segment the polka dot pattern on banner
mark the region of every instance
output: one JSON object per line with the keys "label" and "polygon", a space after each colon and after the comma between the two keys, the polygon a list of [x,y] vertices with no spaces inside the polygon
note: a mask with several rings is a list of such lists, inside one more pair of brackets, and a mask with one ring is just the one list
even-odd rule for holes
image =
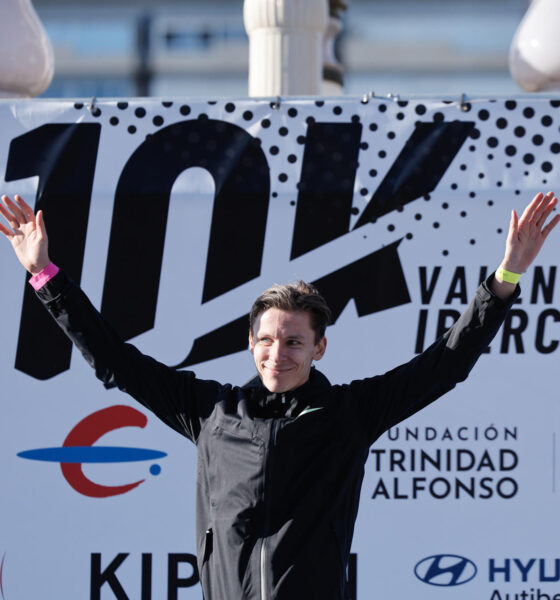
{"label": "polka dot pattern on banner", "polygon": [[[427,236],[441,244],[439,256],[451,259],[459,252],[473,252],[491,237],[505,237],[509,207],[521,208],[525,198],[546,185],[560,190],[560,100],[526,99],[469,100],[461,109],[457,101],[446,101],[373,97],[364,102],[359,98],[311,99],[270,101],[236,100],[175,100],[161,99],[88,102],[73,102],[70,106],[82,119],[102,125],[102,136],[110,136],[114,148],[123,143],[123,162],[141,143],[148,143],[163,131],[173,132],[173,124],[193,120],[200,123],[211,121],[229,123],[250,134],[250,144],[260,148],[266,160],[271,188],[270,198],[290,210],[290,220],[296,218],[299,198],[305,192],[300,183],[314,129],[332,123],[359,128],[359,140],[356,150],[357,159],[348,171],[355,174],[347,181],[338,183],[321,163],[315,165],[318,187],[323,190],[332,189],[341,196],[339,202],[347,202],[347,232],[380,247],[400,239],[417,247]],[[369,205],[380,200],[379,194],[418,126],[428,124],[435,132],[456,120],[472,123],[466,141],[457,148],[434,187],[424,188],[415,180],[419,196],[391,207],[389,211],[354,229]],[[210,153],[220,151],[215,139],[185,139],[185,153],[193,146]],[[413,176],[403,168],[393,184],[406,197],[406,177]],[[333,164],[343,164],[348,159],[330,140]],[[224,156],[234,161],[244,148],[224,148]],[[422,153],[430,150],[418,148],[418,170],[423,168]],[[343,132],[341,128],[340,143],[344,145]],[[347,189],[352,194],[344,199]]]}

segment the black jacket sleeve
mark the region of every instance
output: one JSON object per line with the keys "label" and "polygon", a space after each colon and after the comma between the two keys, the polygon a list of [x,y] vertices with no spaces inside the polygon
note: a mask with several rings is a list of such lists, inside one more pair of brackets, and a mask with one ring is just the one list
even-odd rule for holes
{"label": "black jacket sleeve", "polygon": [[382,375],[352,382],[348,387],[360,420],[366,428],[366,436],[370,444],[385,431],[426,406],[453,388],[458,383],[466,379],[475,363],[493,339],[520,291],[518,286],[512,296],[504,301],[495,296],[488,287],[493,275],[480,285],[468,307],[453,326],[446,333],[423,352],[409,361]]}
{"label": "black jacket sleeve", "polygon": [[38,290],[37,295],[65,333],[79,349],[86,360],[94,369],[97,377],[109,388],[115,386],[128,393],[175,430],[196,442],[202,422],[210,415],[223,386],[213,381],[198,380],[191,371],[177,371],[143,354],[131,344],[125,343],[94,307],[80,288],[68,278],[61,270],[57,275]]}

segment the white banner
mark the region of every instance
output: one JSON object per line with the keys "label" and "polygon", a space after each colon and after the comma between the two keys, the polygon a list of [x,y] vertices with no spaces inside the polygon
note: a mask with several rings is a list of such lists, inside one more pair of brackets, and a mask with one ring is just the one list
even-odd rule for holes
{"label": "white banner", "polygon": [[[327,332],[329,350],[319,366],[333,384],[380,373],[410,358],[433,341],[465,307],[477,286],[501,261],[511,209],[521,210],[537,191],[560,191],[560,100],[541,98],[472,100],[467,103],[389,99],[282,100],[281,104],[252,100],[188,101],[145,99],[83,103],[32,100],[0,102],[2,194],[19,194],[45,211],[53,261],[70,273],[118,330],[142,350],[170,365],[193,369],[201,377],[242,385],[256,373],[247,348],[247,313],[254,298],[270,284],[299,278],[317,283],[334,311],[335,321]],[[389,431],[373,446],[366,470],[349,571],[354,599],[560,600],[557,503],[560,497],[560,414],[556,379],[560,334],[557,270],[560,236],[555,231],[532,269],[521,278],[522,295],[491,346],[466,382],[419,414]],[[103,389],[83,359],[74,352],[37,301],[7,242],[0,253],[2,288],[0,463],[4,479],[0,503],[0,596],[2,600],[71,599],[192,599],[202,596],[195,567],[194,496],[196,449],[124,394]],[[92,446],[106,447],[104,462],[90,452]]]}

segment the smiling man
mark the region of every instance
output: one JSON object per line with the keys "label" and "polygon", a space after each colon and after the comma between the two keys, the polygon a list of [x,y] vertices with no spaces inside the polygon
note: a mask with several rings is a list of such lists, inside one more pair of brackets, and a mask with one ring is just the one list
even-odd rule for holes
{"label": "smiling man", "polygon": [[552,193],[537,195],[519,218],[513,210],[504,258],[496,271],[478,288],[471,303],[453,327],[422,354],[384,374],[334,386],[311,365],[326,352],[325,331],[331,312],[316,288],[302,282],[269,288],[256,300],[250,312],[249,343],[259,375],[243,387],[198,379],[192,371],[177,371],[139,352],[134,346],[124,343],[82,292],[49,258],[46,231],[41,211],[36,215],[18,195],[14,202],[4,195],[0,211],[11,227],[0,226],[23,266],[34,276],[30,280],[42,302],[107,387],[118,386],[156,414],[164,422],[197,445],[197,548],[199,569],[205,600],[349,600],[346,574],[365,465],[370,445],[386,430],[427,405],[464,380],[501,325],[519,291],[518,278],[530,266],[560,215],[547,222],[558,201]]}
{"label": "smiling man", "polygon": [[324,299],[312,285],[301,282],[284,286],[276,285],[265,291],[254,303],[249,316],[249,342],[258,372],[264,385],[269,391],[281,393],[297,388],[307,382],[313,360],[320,360],[326,351],[325,331],[330,319],[330,311]]}

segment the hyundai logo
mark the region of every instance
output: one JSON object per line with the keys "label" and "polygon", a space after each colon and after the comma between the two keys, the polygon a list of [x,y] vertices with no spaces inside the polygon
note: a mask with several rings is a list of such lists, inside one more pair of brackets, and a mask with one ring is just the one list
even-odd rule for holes
{"label": "hyundai logo", "polygon": [[414,572],[416,577],[425,583],[432,585],[446,587],[460,585],[466,583],[474,578],[477,572],[477,567],[471,560],[457,555],[447,554],[441,554],[424,558],[415,565]]}

